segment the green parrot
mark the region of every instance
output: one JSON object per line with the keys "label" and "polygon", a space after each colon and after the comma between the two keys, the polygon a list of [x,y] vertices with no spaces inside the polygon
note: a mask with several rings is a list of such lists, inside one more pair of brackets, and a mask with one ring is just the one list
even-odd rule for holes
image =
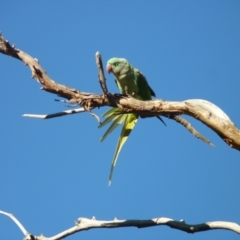
{"label": "green parrot", "polygon": [[[137,99],[145,101],[146,100],[151,100],[153,95],[155,98],[155,94],[149,85],[144,75],[137,69],[132,66],[126,59],[122,58],[117,58],[115,57],[108,60],[106,68],[109,73],[113,73],[115,77],[116,84],[119,89],[121,94],[128,94]],[[121,110],[117,108],[112,108],[102,115],[106,119],[99,125],[99,129],[112,121],[112,123],[106,132],[100,140],[101,142],[118,126],[123,123],[122,131],[121,132],[112,162],[109,179],[109,185],[111,184],[112,178],[113,170],[115,166],[120,152],[122,147],[126,141],[135,125],[138,119],[139,115],[134,113],[125,114],[121,114]],[[166,125],[162,119],[158,116],[156,117],[159,119]]]}

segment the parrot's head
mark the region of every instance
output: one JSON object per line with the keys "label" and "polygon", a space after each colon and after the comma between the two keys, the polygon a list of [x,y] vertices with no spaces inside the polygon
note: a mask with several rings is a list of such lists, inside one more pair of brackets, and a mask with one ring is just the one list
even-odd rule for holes
{"label": "parrot's head", "polygon": [[118,58],[114,57],[114,58],[109,59],[107,63],[106,69],[108,73],[113,73],[116,77],[125,74],[129,71],[131,65],[130,65],[126,59],[122,58]]}

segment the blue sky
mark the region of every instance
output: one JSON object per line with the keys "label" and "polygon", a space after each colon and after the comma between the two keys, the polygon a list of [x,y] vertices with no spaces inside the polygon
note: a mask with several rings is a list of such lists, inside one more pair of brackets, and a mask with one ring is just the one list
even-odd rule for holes
{"label": "blue sky", "polygon": [[[19,61],[0,54],[1,78],[1,86],[0,90],[2,118],[0,124],[1,157],[0,166],[0,209],[14,214],[32,234],[38,235],[42,233],[49,237],[71,227],[79,217],[95,217],[100,220],[110,220],[116,217],[120,219],[148,219],[158,217],[168,217],[177,220],[183,219],[191,224],[220,220],[240,223],[240,196],[239,192],[240,184],[239,172],[240,162],[239,152],[228,147],[215,133],[193,118],[186,117],[196,129],[217,146],[212,148],[194,137],[181,126],[166,118],[167,128],[156,119],[140,119],[120,154],[114,174],[112,186],[108,187],[107,181],[111,162],[120,130],[118,129],[102,143],[98,142],[106,129],[99,130],[97,121],[87,113],[64,117],[44,121],[20,117],[25,113],[52,113],[68,109],[65,104],[53,101],[57,96],[39,90],[40,86],[31,76],[30,70]],[[236,0],[222,1],[176,1],[92,1],[6,1],[2,0],[0,4],[0,30],[10,42],[38,59],[51,78],[60,83],[88,92],[102,93],[98,82],[95,60],[96,50],[101,52],[105,64],[110,57],[124,57],[143,72],[159,98],[171,101],[178,101],[197,98],[204,99],[212,102],[224,110],[236,125],[240,127],[239,101],[240,61],[240,2]],[[238,235],[228,231],[218,230],[199,233],[192,235],[165,227],[156,227],[145,229],[126,228],[122,229],[100,229],[81,232],[67,239],[195,239],[238,239]],[[14,223],[5,216],[0,216],[0,233],[3,239],[22,239],[23,235]],[[111,75],[107,75],[108,88],[112,92],[118,92]],[[107,108],[93,111],[100,116]]]}

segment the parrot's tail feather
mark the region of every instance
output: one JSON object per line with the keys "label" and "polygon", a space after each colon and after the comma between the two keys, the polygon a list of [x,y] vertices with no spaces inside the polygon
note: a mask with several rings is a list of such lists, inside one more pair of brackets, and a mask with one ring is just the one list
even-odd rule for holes
{"label": "parrot's tail feather", "polygon": [[138,115],[134,114],[127,114],[129,115],[124,115],[128,117],[125,118],[125,120],[117,145],[111,167],[109,179],[109,185],[111,184],[113,172],[115,166],[118,158],[119,152],[120,154],[121,149],[128,138],[138,119]]}
{"label": "parrot's tail feather", "polygon": [[111,108],[103,114],[102,117],[110,116],[117,108]]}
{"label": "parrot's tail feather", "polygon": [[163,123],[166,127],[166,125],[162,118],[158,116],[155,116]]}
{"label": "parrot's tail feather", "polygon": [[107,136],[117,127],[126,119],[126,116],[122,115],[115,117],[115,119],[111,125],[105,133],[100,140],[100,142],[104,141]]}
{"label": "parrot's tail feather", "polygon": [[100,128],[106,125],[110,122],[114,120],[120,116],[118,116],[112,115],[108,117],[97,127]]}
{"label": "parrot's tail feather", "polygon": [[105,117],[105,120],[97,127],[100,128],[104,126],[110,122],[116,119],[117,117],[118,119],[120,115],[124,115],[120,113],[122,112],[117,108],[111,108],[101,116]]}

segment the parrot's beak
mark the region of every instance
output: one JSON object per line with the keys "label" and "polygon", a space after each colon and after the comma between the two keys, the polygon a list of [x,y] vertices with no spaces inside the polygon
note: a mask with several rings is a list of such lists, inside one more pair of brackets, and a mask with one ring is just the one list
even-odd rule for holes
{"label": "parrot's beak", "polygon": [[106,69],[109,74],[113,71],[112,66],[109,64],[107,64]]}

